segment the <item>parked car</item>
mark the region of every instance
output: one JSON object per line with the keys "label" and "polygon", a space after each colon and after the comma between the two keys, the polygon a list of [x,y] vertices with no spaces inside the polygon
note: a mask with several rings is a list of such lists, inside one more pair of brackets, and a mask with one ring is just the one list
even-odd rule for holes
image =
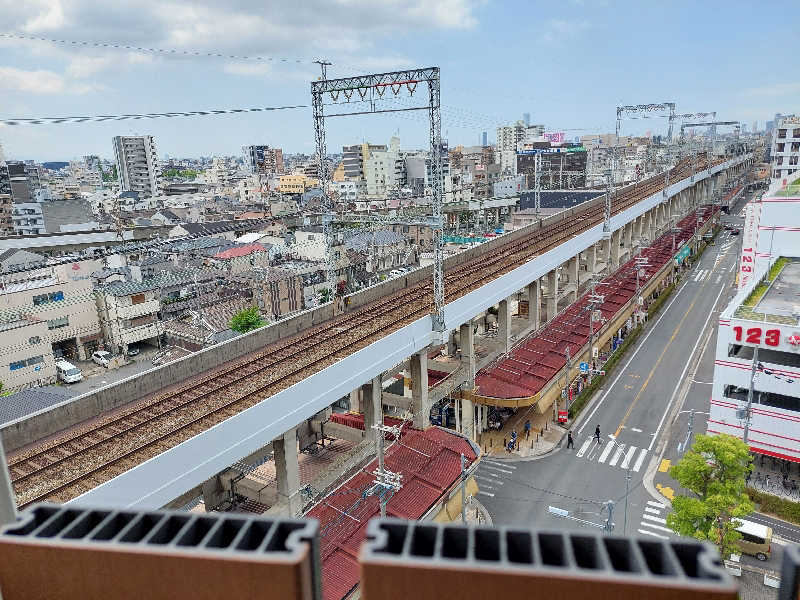
{"label": "parked car", "polygon": [[140,352],[140,347],[137,345],[133,345],[128,347],[127,351],[127,355],[130,356],[135,356],[139,354]]}
{"label": "parked car", "polygon": [[740,231],[739,229],[733,229],[730,233],[731,236],[735,236],[739,235]]}
{"label": "parked car", "polygon": [[99,365],[103,366],[107,368],[113,358],[111,353],[106,351],[96,351],[92,353],[92,361]]}
{"label": "parked car", "polygon": [[81,381],[83,379],[81,371],[73,364],[65,360],[61,360],[56,363],[57,378],[64,383],[73,383]]}

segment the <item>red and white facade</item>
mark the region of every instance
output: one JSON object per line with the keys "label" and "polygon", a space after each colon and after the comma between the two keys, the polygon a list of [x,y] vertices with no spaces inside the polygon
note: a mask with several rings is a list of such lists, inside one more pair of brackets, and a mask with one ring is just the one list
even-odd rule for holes
{"label": "red and white facade", "polygon": [[[751,376],[753,348],[759,347],[758,363],[763,367],[756,370],[748,439],[752,451],[800,463],[800,320],[785,310],[780,316],[783,323],[767,322],[759,306],[752,312],[738,310],[778,257],[800,257],[800,197],[772,196],[766,195],[762,200],[748,205],[739,270],[740,287],[737,295],[720,315],[717,340],[714,376],[707,433],[726,433],[742,438],[745,424],[744,413]],[[800,313],[800,299],[797,311],[790,311]]]}

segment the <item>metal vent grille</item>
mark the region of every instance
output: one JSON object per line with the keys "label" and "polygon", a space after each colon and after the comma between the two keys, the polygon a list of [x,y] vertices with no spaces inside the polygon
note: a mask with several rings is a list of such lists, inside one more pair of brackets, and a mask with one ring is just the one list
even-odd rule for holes
{"label": "metal vent grille", "polygon": [[[180,555],[181,560],[196,558],[209,559],[218,558],[290,565],[294,562],[310,561],[309,574],[313,598],[320,598],[318,527],[317,521],[285,518],[274,519],[219,513],[200,514],[172,511],[145,511],[72,508],[68,506],[39,504],[22,514],[19,521],[0,529],[0,555],[5,549],[34,548],[56,552],[63,548],[124,554],[150,552],[163,556],[173,554]],[[0,577],[9,576],[0,565]]]}
{"label": "metal vent grille", "polygon": [[[506,578],[510,575],[579,578],[587,587],[587,593],[596,587],[599,579],[626,585],[656,586],[662,589],[718,591],[722,594],[702,597],[735,597],[735,583],[725,571],[713,546],[691,541],[664,541],[578,532],[573,533],[531,530],[507,527],[491,528],[409,522],[393,519],[372,520],[367,531],[367,541],[362,551],[365,590],[369,590],[368,564],[383,565],[403,564],[408,568],[418,567],[424,570],[465,571],[504,573]],[[536,597],[551,597],[545,594]]]}

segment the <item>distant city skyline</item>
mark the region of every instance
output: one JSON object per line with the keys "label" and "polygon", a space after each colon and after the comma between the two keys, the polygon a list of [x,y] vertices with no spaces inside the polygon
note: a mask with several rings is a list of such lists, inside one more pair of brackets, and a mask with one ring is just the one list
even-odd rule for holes
{"label": "distant city skyline", "polygon": [[[309,83],[320,75],[315,58],[330,59],[329,78],[435,64],[442,68],[443,135],[451,145],[473,145],[485,130],[493,143],[497,126],[524,119],[573,136],[614,131],[615,105],[675,101],[679,112],[716,111],[719,119],[766,123],[777,113],[797,113],[800,68],[791,65],[778,74],[761,68],[761,58],[774,50],[771,39],[792,34],[800,6],[791,2],[736,6],[736,10],[719,10],[725,5],[678,2],[663,6],[620,1],[611,5],[578,1],[548,5],[470,0],[410,0],[406,3],[353,0],[347,3],[312,1],[296,4],[269,2],[246,8],[187,4],[179,19],[165,17],[161,3],[145,0],[132,6],[99,11],[87,0],[45,0],[6,6],[4,31],[56,39],[118,43],[130,46],[179,51],[167,54],[0,37],[0,118],[11,118],[142,113],[310,104]],[[240,154],[243,145],[262,144],[279,147],[289,154],[314,152],[313,126],[309,107],[268,113],[54,125],[0,126],[0,139],[6,159],[71,160],[91,153],[111,159],[113,136],[153,135],[160,153],[184,157]],[[328,124],[328,150],[363,141],[383,144],[396,132],[408,148],[427,146],[427,124],[424,112],[331,119]],[[623,134],[664,133],[667,121],[625,121]],[[269,61],[184,55],[183,51],[264,58]],[[775,36],[752,36],[752,24],[763,23]],[[766,13],[783,15],[780,20],[769,20]]]}

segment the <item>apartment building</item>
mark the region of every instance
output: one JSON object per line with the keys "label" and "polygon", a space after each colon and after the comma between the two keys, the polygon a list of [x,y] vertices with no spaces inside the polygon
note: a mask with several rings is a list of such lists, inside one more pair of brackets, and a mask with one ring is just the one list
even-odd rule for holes
{"label": "apartment building", "polygon": [[523,149],[523,145],[532,143],[541,137],[544,133],[544,125],[527,125],[522,121],[518,121],[514,124],[509,126],[502,126],[497,128],[496,155],[496,162],[499,163],[504,174],[516,174],[516,152]]}
{"label": "apartment building", "polygon": [[355,145],[343,147],[342,156],[342,160],[344,172],[344,176],[349,179],[364,179],[365,175],[364,168],[364,164],[373,152],[387,152],[387,146],[383,145],[375,145],[367,143],[363,143]]}
{"label": "apartment building", "polygon": [[[48,267],[25,272],[7,274],[0,288],[0,327],[3,331],[2,344],[11,354],[1,350],[0,371],[13,372],[13,382],[3,382],[16,387],[28,385],[35,381],[48,379],[50,366],[59,358],[86,360],[100,343],[102,335],[94,298],[93,284],[89,276],[97,265],[96,261],[85,261],[54,267]],[[36,359],[28,364],[29,359]]]}
{"label": "apartment building", "polygon": [[46,233],[43,210],[41,204],[37,202],[20,202],[12,204],[11,210],[12,226],[16,235],[38,235]]}
{"label": "apartment building", "polygon": [[284,174],[284,164],[283,160],[282,149],[278,148],[271,148],[266,145],[251,145],[243,147],[243,154],[245,164],[249,173],[253,175],[280,175]]}
{"label": "apartment building", "polygon": [[153,136],[114,136],[113,143],[119,183],[123,192],[137,192],[142,197],[152,197],[160,194],[160,184],[159,180],[161,173],[157,157],[155,141]]}
{"label": "apartment building", "polygon": [[110,283],[98,288],[96,296],[98,313],[104,336],[112,350],[121,354],[127,354],[129,345],[142,342],[158,347],[161,330],[158,315],[161,308],[159,285],[159,280],[155,278],[151,280],[135,281],[122,281]]}
{"label": "apartment building", "polygon": [[244,285],[250,287],[254,304],[258,306],[259,310],[267,319],[274,321],[304,309],[303,292],[303,279],[299,274],[285,269],[269,267],[259,269],[241,272],[235,277]]}
{"label": "apartment building", "polygon": [[292,175],[282,175],[279,179],[279,189],[282,194],[303,194],[309,189],[318,185],[318,180],[303,174],[296,174]]}
{"label": "apartment building", "polygon": [[782,117],[776,121],[774,133],[772,137],[771,155],[772,159],[772,181],[779,181],[785,178],[792,179],[792,175],[800,171],[800,117],[792,115]]}

